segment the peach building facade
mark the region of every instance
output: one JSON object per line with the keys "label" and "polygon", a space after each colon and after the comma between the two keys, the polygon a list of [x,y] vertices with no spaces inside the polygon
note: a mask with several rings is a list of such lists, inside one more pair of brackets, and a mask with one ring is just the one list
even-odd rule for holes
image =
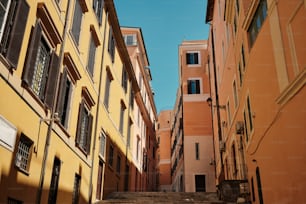
{"label": "peach building facade", "polygon": [[215,192],[214,158],[211,116],[210,108],[206,101],[210,96],[209,77],[207,67],[208,52],[207,47],[207,41],[202,41],[183,41],[179,47],[179,87],[173,114],[171,132],[171,163],[172,187],[174,191],[193,192]]}
{"label": "peach building facade", "polygon": [[233,180],[247,180],[247,194],[241,195],[251,202],[256,204],[271,203],[301,203],[304,199],[306,184],[305,168],[306,160],[305,126],[306,122],[306,91],[305,87],[306,77],[305,39],[306,31],[306,1],[295,0],[289,1],[261,0],[236,0],[230,1],[220,0],[216,1],[208,0],[206,22],[210,24],[209,47],[209,66],[212,91],[211,98],[213,118],[216,167],[217,185],[222,186],[222,182]]}
{"label": "peach building facade", "polygon": [[160,191],[171,191],[171,151],[171,147],[170,143],[171,139],[171,128],[172,110],[164,110],[159,113],[158,117],[157,134],[156,133],[158,147],[156,152],[157,158],[156,157],[157,173],[158,173],[157,178],[157,186],[158,186],[157,190]]}

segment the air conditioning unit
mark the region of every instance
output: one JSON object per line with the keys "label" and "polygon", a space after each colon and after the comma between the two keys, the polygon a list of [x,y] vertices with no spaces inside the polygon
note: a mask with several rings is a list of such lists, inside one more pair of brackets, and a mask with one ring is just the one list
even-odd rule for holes
{"label": "air conditioning unit", "polygon": [[220,141],[219,145],[220,151],[224,152],[225,150],[225,142],[224,141]]}
{"label": "air conditioning unit", "polygon": [[237,121],[236,124],[236,134],[243,134],[244,132],[244,125],[243,121]]}

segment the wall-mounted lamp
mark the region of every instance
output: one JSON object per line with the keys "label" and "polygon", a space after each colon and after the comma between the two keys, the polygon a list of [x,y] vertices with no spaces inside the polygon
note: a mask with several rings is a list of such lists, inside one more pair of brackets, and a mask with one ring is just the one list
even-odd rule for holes
{"label": "wall-mounted lamp", "polygon": [[210,97],[208,98],[206,99],[208,100],[206,100],[209,106],[212,107],[210,106],[216,107],[220,109],[226,109],[226,106],[224,105],[217,105],[219,106],[215,105],[212,105],[212,98]]}

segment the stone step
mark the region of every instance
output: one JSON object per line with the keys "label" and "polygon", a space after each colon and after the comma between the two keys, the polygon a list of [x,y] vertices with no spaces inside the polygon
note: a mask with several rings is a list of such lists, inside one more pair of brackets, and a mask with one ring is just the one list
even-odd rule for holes
{"label": "stone step", "polygon": [[98,204],[116,203],[121,204],[178,204],[190,204],[194,203],[201,204],[230,204],[223,201],[218,200],[217,193],[195,193],[173,192],[113,192],[109,197],[104,200],[97,203]]}

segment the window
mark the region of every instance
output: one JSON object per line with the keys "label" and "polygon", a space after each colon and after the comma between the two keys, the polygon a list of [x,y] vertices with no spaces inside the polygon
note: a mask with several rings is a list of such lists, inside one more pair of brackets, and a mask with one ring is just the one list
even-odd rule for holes
{"label": "window", "polygon": [[265,0],[260,0],[260,2],[255,13],[253,18],[248,29],[248,35],[250,46],[251,47],[252,47],[262,26],[267,16],[267,1]]}
{"label": "window", "polygon": [[121,99],[120,107],[121,105],[120,117],[119,126],[119,130],[121,134],[123,134],[124,120],[125,111],[126,107],[123,101]]}
{"label": "window", "polygon": [[61,162],[56,156],[54,159],[52,174],[50,187],[49,194],[48,203],[51,204],[56,203],[57,198],[58,186],[59,179],[60,173]]}
{"label": "window", "polygon": [[27,136],[22,133],[21,134],[20,139],[18,144],[18,148],[16,154],[16,159],[15,163],[16,167],[23,171],[27,172],[29,169],[30,162],[32,149],[33,143],[34,142],[27,137]]}
{"label": "window", "polygon": [[94,0],[93,3],[93,9],[97,17],[100,24],[102,23],[103,9],[104,0]]}
{"label": "window", "polygon": [[46,104],[49,108],[53,107],[54,96],[55,92],[55,87],[58,76],[59,68],[59,57],[51,50],[53,49],[49,47],[49,43],[43,38],[42,31],[42,27],[39,20],[38,20],[34,29],[32,30],[30,43],[28,48],[27,59],[23,73],[22,78],[24,86],[28,87],[39,100]]}
{"label": "window", "polygon": [[115,52],[115,41],[112,30],[111,28],[109,31],[109,38],[108,47],[108,51],[111,57],[112,62],[114,62]]}
{"label": "window", "polygon": [[131,119],[130,117],[129,122],[127,136],[127,146],[130,147],[131,133],[131,128],[133,123]]}
{"label": "window", "polygon": [[81,27],[83,13],[82,8],[80,4],[80,0],[76,0],[75,3],[74,13],[73,18],[72,30],[71,30],[73,38],[74,38],[76,44],[79,45],[79,43]]}
{"label": "window", "polygon": [[100,136],[100,149],[99,153],[102,157],[104,160],[105,156],[105,152],[106,138],[105,134],[102,132]]}
{"label": "window", "polygon": [[94,38],[91,34],[90,46],[89,47],[89,51],[88,64],[87,69],[91,77],[93,77],[94,69],[95,61],[95,57],[96,49],[97,45],[94,40]]}
{"label": "window", "polygon": [[200,64],[199,61],[199,52],[193,52],[191,53],[187,53],[186,56],[186,61],[188,65],[196,65]]}
{"label": "window", "polygon": [[114,153],[114,149],[112,145],[110,145],[109,153],[108,162],[109,166],[112,167],[113,165],[113,159]]}
{"label": "window", "polygon": [[126,94],[127,92],[128,79],[128,75],[124,65],[123,64],[122,73],[122,77],[121,84],[125,92]]}
{"label": "window", "polygon": [[133,110],[134,107],[134,93],[132,88],[131,86],[130,97],[130,105]]}
{"label": "window", "polygon": [[102,187],[103,171],[104,165],[102,161],[100,160],[99,162],[98,173],[96,193],[96,198],[97,200],[101,200],[102,198]]}
{"label": "window", "polygon": [[236,175],[237,173],[237,169],[238,171],[237,166],[236,153],[235,144],[233,144],[232,147],[232,154],[233,168],[233,174]]}
{"label": "window", "polygon": [[195,143],[195,156],[196,160],[199,160],[199,143]]}
{"label": "window", "polygon": [[235,80],[233,83],[233,89],[234,103],[236,109],[238,105],[238,96],[236,82]]}
{"label": "window", "polygon": [[187,81],[188,85],[188,94],[200,94],[200,80],[194,79],[190,80]]}
{"label": "window", "polygon": [[107,74],[105,82],[105,87],[104,100],[104,104],[107,110],[109,109],[109,96],[110,98],[109,94],[110,96],[111,83],[112,79],[113,79],[109,69],[107,69]]}
{"label": "window", "polygon": [[228,100],[226,107],[227,111],[228,123],[229,124],[231,124],[231,112],[230,107],[230,103]]}
{"label": "window", "polygon": [[8,198],[7,203],[8,204],[23,204],[23,202],[22,201],[11,198]]}
{"label": "window", "polygon": [[259,167],[256,167],[256,175],[257,185],[258,191],[259,203],[261,204],[265,203],[263,201],[263,196],[262,189],[261,180]]}
{"label": "window", "polygon": [[121,166],[121,158],[118,154],[117,156],[117,160],[116,169],[116,173],[119,174],[120,174]]}
{"label": "window", "polygon": [[252,117],[253,119],[252,112],[250,101],[250,97],[248,95],[247,100],[247,107],[248,115],[248,119],[250,131],[250,133],[253,129],[253,121]]}
{"label": "window", "polygon": [[247,125],[247,120],[246,113],[247,112],[243,111],[244,121],[245,132],[246,142],[248,142],[249,138],[248,128]]}
{"label": "window", "polygon": [[79,202],[80,190],[81,180],[81,176],[77,174],[75,174],[74,183],[74,185],[72,195],[72,204],[78,204]]}
{"label": "window", "polygon": [[140,145],[140,139],[138,135],[137,137],[137,141],[136,154],[136,160],[139,161],[139,157]]}
{"label": "window", "polygon": [[132,45],[137,45],[137,39],[135,34],[129,34],[131,35],[126,35],[122,36],[124,37],[124,40],[127,46]]}
{"label": "window", "polygon": [[236,10],[239,16],[240,7],[239,2],[239,1],[240,0],[236,0]]}
{"label": "window", "polygon": [[241,63],[242,61],[243,70],[245,70],[246,63],[245,58],[245,54],[244,47],[242,44],[241,49],[241,61],[242,59]]}
{"label": "window", "polygon": [[241,63],[239,61],[238,65],[238,69],[240,82],[240,86],[242,86],[243,79],[243,75],[244,75],[243,71],[241,67]]}
{"label": "window", "polygon": [[29,11],[29,6],[25,0],[6,0],[0,2],[0,39],[1,43],[0,46],[1,52],[6,58],[13,68],[16,68],[18,61],[22,43],[26,25]]}
{"label": "window", "polygon": [[88,109],[85,105],[84,99],[79,107],[79,115],[77,129],[76,140],[76,144],[82,151],[88,155],[90,152],[91,138],[91,134],[93,117],[90,113]]}
{"label": "window", "polygon": [[70,104],[72,92],[72,83],[68,77],[67,69],[64,69],[64,70],[61,76],[59,93],[59,97],[57,106],[57,110],[60,120],[60,124],[67,128],[68,124],[69,114]]}

